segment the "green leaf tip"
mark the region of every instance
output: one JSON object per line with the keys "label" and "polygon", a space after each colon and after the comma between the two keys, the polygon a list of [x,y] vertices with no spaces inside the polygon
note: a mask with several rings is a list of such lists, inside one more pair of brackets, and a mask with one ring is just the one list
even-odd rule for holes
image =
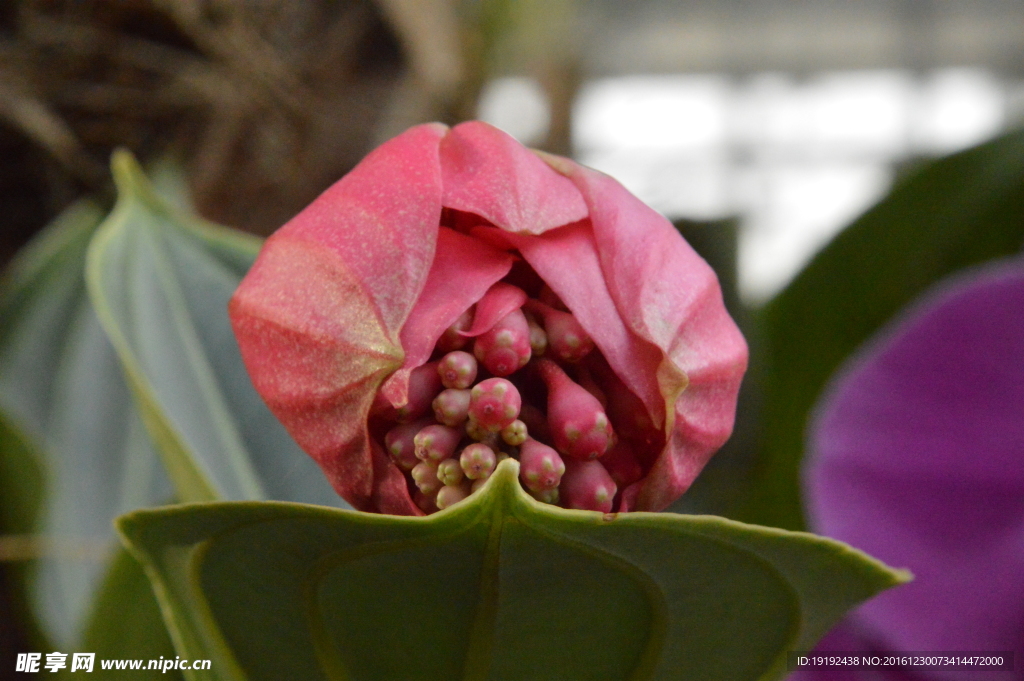
{"label": "green leaf tip", "polygon": [[716,517],[650,513],[607,514],[562,509],[533,500],[519,485],[517,461],[505,460],[477,493],[445,510],[426,517],[398,517],[274,502],[210,503],[137,511],[117,521],[126,545],[147,568],[181,656],[215,659],[212,678],[225,679],[527,679],[689,680],[772,679],[784,675],[786,651],[810,648],[851,606],[910,578],[843,544],[812,535],[746,525]]}
{"label": "green leaf tip", "polygon": [[118,190],[117,202],[89,245],[86,272],[89,296],[105,332],[116,351],[148,435],[159,454],[180,502],[277,498],[327,504],[339,502],[316,465],[296,445],[253,388],[230,327],[227,311],[228,301],[257,256],[260,239],[203,220],[162,197],[128,150],[117,150],[110,161]]}

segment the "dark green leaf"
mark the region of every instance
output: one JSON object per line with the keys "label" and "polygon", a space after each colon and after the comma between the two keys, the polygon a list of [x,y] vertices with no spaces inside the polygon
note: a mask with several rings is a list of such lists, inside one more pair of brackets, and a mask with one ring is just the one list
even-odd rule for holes
{"label": "dark green leaf", "polygon": [[809,648],[849,607],[907,578],[845,545],[810,535],[749,526],[715,517],[641,513],[615,515],[566,510],[534,501],[519,487],[517,461],[506,460],[482,490],[449,510],[423,518],[385,516],[294,504],[266,503],[202,504],[135,512],[118,523],[129,549],[146,565],[182,657],[212,659],[210,672],[192,672],[192,679],[341,679],[359,681],[407,679],[608,680],[701,679],[720,681],[778,678],[784,671],[786,650]]}
{"label": "dark green leaf", "polygon": [[763,403],[757,461],[745,504],[735,516],[747,521],[795,529],[804,527],[800,503],[799,468],[809,413],[824,386],[841,362],[888,320],[934,282],[961,268],[1019,251],[1024,240],[1024,131],[1018,131],[976,148],[930,163],[899,184],[890,195],[846,229],[776,298],[760,312],[753,363],[763,368]]}
{"label": "dark green leaf", "polygon": [[257,238],[207,223],[192,215],[178,212],[158,196],[129,153],[121,152],[112,160],[119,201],[90,245],[86,275],[91,297],[104,328],[116,348],[147,429],[162,457],[180,500],[279,498],[337,505],[338,498],[314,463],[298,448],[263,403],[250,383],[226,315],[228,300],[257,254],[260,243]]}
{"label": "dark green leaf", "polygon": [[[165,628],[160,612],[153,598],[151,586],[138,562],[122,548],[117,550],[100,587],[94,596],[91,617],[77,650],[95,653],[97,659],[151,659],[174,657],[173,646]],[[133,671],[132,679],[181,679],[180,674],[153,670]],[[94,671],[104,675],[97,662]],[[124,672],[106,673],[113,678]]]}

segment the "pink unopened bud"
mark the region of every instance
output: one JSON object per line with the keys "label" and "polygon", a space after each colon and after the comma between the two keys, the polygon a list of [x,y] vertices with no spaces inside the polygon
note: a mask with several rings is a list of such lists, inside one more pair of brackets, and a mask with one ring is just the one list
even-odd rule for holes
{"label": "pink unopened bud", "polygon": [[593,395],[607,412],[608,408],[608,398],[605,392],[595,380],[591,373],[586,366],[582,364],[573,366],[575,382]]}
{"label": "pink unopened bud", "polygon": [[463,436],[460,430],[446,426],[435,424],[426,426],[414,437],[415,453],[418,458],[423,461],[431,461],[436,464],[452,456]]}
{"label": "pink unopened bud", "polygon": [[569,378],[560,367],[550,360],[537,360],[538,369],[548,388],[548,421],[556,448],[562,453],[577,459],[588,460],[604,455],[614,441],[614,432],[607,416],[596,398]]}
{"label": "pink unopened bud", "polygon": [[436,494],[442,485],[437,476],[437,463],[432,461],[422,461],[411,470],[411,476],[416,485],[423,494],[428,495]]}
{"label": "pink unopened bud", "polygon": [[530,311],[543,317],[549,353],[561,361],[572,362],[578,361],[590,353],[594,347],[594,342],[590,336],[571,313],[555,309],[532,299],[527,304]]}
{"label": "pink unopened bud", "polygon": [[503,378],[490,378],[479,383],[472,388],[469,415],[473,421],[491,432],[497,432],[512,423],[519,415],[522,403],[519,391],[511,382]]}
{"label": "pink unopened bud", "polygon": [[404,471],[410,471],[420,462],[415,453],[414,439],[421,429],[430,424],[429,419],[421,419],[415,422],[407,424],[401,424],[391,429],[385,436],[385,447],[394,462]]}
{"label": "pink unopened bud", "polygon": [[522,421],[518,419],[502,429],[500,433],[503,441],[510,446],[520,446],[526,441],[528,434],[528,430],[526,424]]}
{"label": "pink unopened bud", "polygon": [[477,360],[469,353],[461,351],[454,351],[445,355],[439,362],[438,370],[443,386],[450,389],[465,389],[470,387],[476,379],[478,369]]}
{"label": "pink unopened bud", "polygon": [[483,478],[477,479],[472,481],[470,489],[472,494],[478,491],[486,484],[489,477],[487,478]]}
{"label": "pink unopened bud", "polygon": [[496,376],[507,376],[526,365],[531,358],[530,331],[526,318],[521,310],[515,309],[504,317],[486,332],[476,338],[473,349],[475,357],[485,366],[488,371]]}
{"label": "pink unopened bud", "polygon": [[493,449],[483,443],[475,443],[467,446],[462,452],[459,459],[459,463],[467,478],[474,480],[487,479],[496,467],[497,458]]}
{"label": "pink unopened bud", "polygon": [[428,495],[418,489],[413,492],[413,501],[425,514],[432,514],[438,510],[436,503],[436,492]]}
{"label": "pink unopened bud", "polygon": [[436,502],[438,508],[443,510],[463,500],[469,496],[470,490],[468,486],[459,485],[457,486],[446,485],[438,491]]}
{"label": "pink unopened bud", "polygon": [[437,476],[440,482],[445,485],[457,485],[461,483],[465,476],[464,472],[458,459],[451,458],[443,461],[438,465]]}
{"label": "pink unopened bud", "polygon": [[612,510],[617,486],[600,461],[582,461],[566,460],[566,469],[559,488],[561,500],[567,508],[597,511],[607,513]]}
{"label": "pink unopened bud", "polygon": [[464,428],[466,433],[470,438],[479,442],[483,442],[489,446],[493,445],[496,447],[497,443],[494,439],[494,434],[484,426],[480,424],[471,417],[467,419]]}
{"label": "pink unopened bud", "polygon": [[470,401],[470,390],[445,389],[432,402],[433,411],[436,420],[444,425],[451,427],[459,427],[467,420]]}
{"label": "pink unopened bud", "polygon": [[543,327],[539,324],[531,317],[527,317],[529,332],[529,339],[532,355],[536,357],[543,356],[547,350],[548,344],[548,340],[547,335]]}
{"label": "pink unopened bud", "polygon": [[432,362],[416,368],[410,373],[408,391],[408,403],[397,409],[397,419],[402,422],[409,422],[428,414],[431,409],[432,400],[442,388],[440,376],[437,371],[438,362]]}
{"label": "pink unopened bud", "polygon": [[442,352],[450,352],[465,347],[469,339],[460,333],[469,329],[472,323],[473,317],[473,309],[471,308],[462,313],[459,317],[442,335],[435,344],[436,349]]}
{"label": "pink unopened bud", "polygon": [[600,461],[605,467],[611,477],[619,488],[623,489],[643,478],[643,470],[641,464],[632,447],[629,443],[619,440]]}
{"label": "pink unopened bud", "polygon": [[559,488],[551,488],[553,489],[537,490],[528,489],[527,492],[538,501],[553,505],[557,505],[560,499]]}
{"label": "pink unopened bud", "polygon": [[523,484],[530,490],[536,491],[557,488],[566,469],[565,463],[554,449],[529,437],[523,444],[520,451],[520,478]]}

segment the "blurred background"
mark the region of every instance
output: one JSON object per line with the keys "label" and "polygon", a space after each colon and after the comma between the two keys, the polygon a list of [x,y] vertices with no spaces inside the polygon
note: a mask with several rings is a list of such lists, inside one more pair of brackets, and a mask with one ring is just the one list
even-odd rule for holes
{"label": "blurred background", "polygon": [[[1020,249],[1024,185],[1016,151],[997,163],[984,151],[951,170],[930,171],[930,160],[967,149],[1019,127],[1024,119],[1024,4],[1017,0],[711,0],[683,3],[667,0],[7,0],[0,3],[0,263],[5,262],[74,200],[89,195],[109,209],[115,196],[108,164],[112,150],[126,146],[145,164],[179,162],[200,215],[260,236],[269,234],[350,169],[370,149],[415,123],[482,118],[529,145],[575,158],[612,175],[671,220],[719,272],[728,305],[752,343],[752,365],[741,398],[736,434],[675,511],[707,512],[794,529],[803,528],[797,476],[807,415],[821,388],[843,358],[931,282],[959,267]],[[4,574],[27,557],[0,541],[0,653],[25,649],[26,629],[15,620]],[[989,195],[971,184],[971,168],[995,168],[1006,183]],[[903,267],[899,238],[878,246],[905,226],[920,249],[915,264]],[[943,203],[961,187],[970,195],[953,210]],[[831,241],[852,222],[846,241]],[[825,287],[836,296],[814,297]]]}
{"label": "blurred background", "polygon": [[305,2],[224,0],[16,0],[0,6],[0,199],[4,206],[1,254],[5,258],[76,196],[109,187],[107,160],[113,147],[127,146],[145,161],[171,153],[186,162],[194,196],[205,217],[261,234],[269,233],[345,172],[370,148],[417,121],[481,118],[508,131],[526,144],[575,157],[620,179],[634,193],[673,219],[715,221],[738,217],[738,291],[746,303],[759,305],[775,294],[836,231],[886,192],[896,175],[919,160],[969,147],[1017,124],[1024,115],[1024,7],[1015,0],[867,0],[855,3],[825,0],[678,3],[670,0],[342,0]]}

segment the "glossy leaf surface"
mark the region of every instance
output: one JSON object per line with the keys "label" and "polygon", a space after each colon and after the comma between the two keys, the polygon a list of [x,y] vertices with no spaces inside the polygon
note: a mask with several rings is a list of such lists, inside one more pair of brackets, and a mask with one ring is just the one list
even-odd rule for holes
{"label": "glossy leaf surface", "polygon": [[314,464],[301,452],[256,394],[242,363],[226,314],[228,299],[256,256],[260,240],[177,212],[157,195],[130,155],[121,152],[114,157],[113,167],[118,189],[118,202],[90,245],[87,272],[88,288],[103,327],[115,346],[149,434],[159,451],[179,499],[189,500],[278,498],[336,505],[338,499]]}
{"label": "glossy leaf surface", "polygon": [[794,529],[805,527],[800,504],[799,469],[809,412],[829,377],[860,344],[935,281],[966,266],[1018,252],[1024,243],[1024,131],[1017,131],[980,146],[928,164],[899,183],[889,195],[840,234],[781,294],[756,315],[754,367],[760,367],[764,394],[756,461],[746,501],[732,516],[750,522]]}
{"label": "glossy leaf surface", "polygon": [[809,648],[847,608],[906,578],[847,546],[814,536],[748,526],[718,518],[644,513],[610,515],[562,509],[536,502],[520,489],[517,461],[506,460],[479,493],[443,512],[423,518],[376,515],[293,504],[261,503],[205,504],[139,511],[122,518],[118,525],[131,551],[148,567],[181,656],[212,659],[210,672],[191,672],[194,679],[342,679],[356,681],[404,679],[573,679],[704,679],[718,681],[777,678],[784,673],[786,650]]}

